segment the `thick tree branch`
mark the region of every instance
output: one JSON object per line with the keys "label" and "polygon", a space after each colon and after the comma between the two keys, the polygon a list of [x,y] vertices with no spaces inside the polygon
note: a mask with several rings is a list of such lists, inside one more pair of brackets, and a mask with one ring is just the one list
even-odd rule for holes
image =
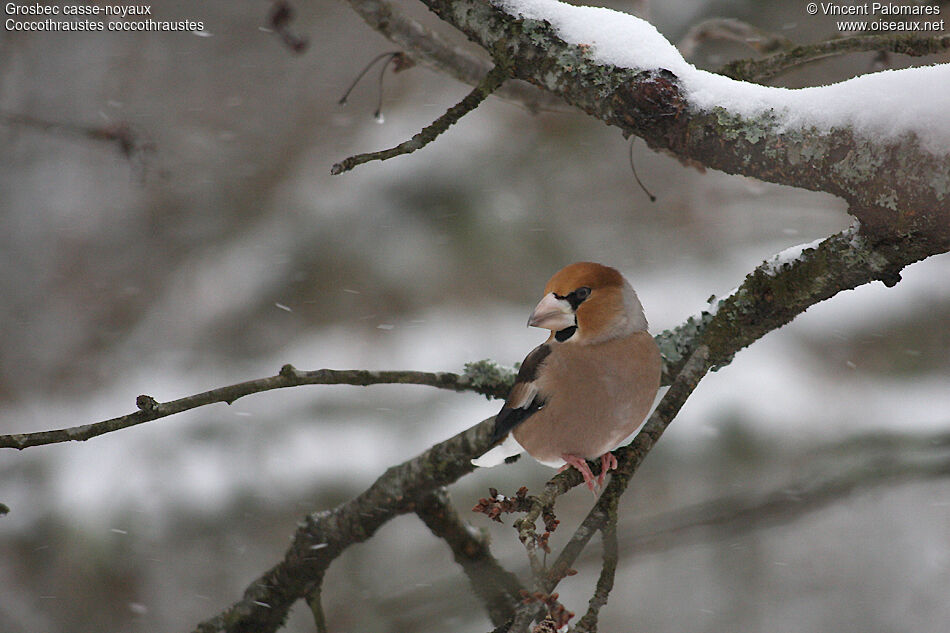
{"label": "thick tree branch", "polygon": [[720,108],[704,109],[694,103],[676,75],[663,68],[624,68],[597,62],[584,46],[567,44],[548,22],[514,16],[482,0],[422,0],[433,12],[491,53],[496,61],[509,64],[513,74],[550,91],[591,116],[644,139],[652,147],[724,172],[838,195],[850,203],[849,212],[861,220],[864,232],[892,235],[915,233],[942,246],[950,241],[950,154],[936,156],[922,148],[920,139],[911,134],[891,139],[874,139],[857,134],[849,126],[823,131],[804,123],[788,124],[771,111],[750,118]]}
{"label": "thick tree branch", "polygon": [[242,599],[222,613],[198,625],[195,633],[208,633],[220,631],[265,633],[277,630],[283,623],[293,603],[312,592],[320,583],[327,568],[349,545],[366,541],[384,524],[396,516],[416,511],[425,496],[442,486],[448,485],[474,469],[469,459],[487,450],[494,418],[489,418],[445,441],[435,445],[411,460],[390,468],[359,496],[333,509],[309,515],[300,523],[292,543],[283,560],[249,585]]}

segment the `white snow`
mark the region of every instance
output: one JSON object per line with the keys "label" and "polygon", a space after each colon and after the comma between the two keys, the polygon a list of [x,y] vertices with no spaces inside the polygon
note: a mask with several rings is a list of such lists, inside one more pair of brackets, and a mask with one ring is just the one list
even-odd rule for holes
{"label": "white snow", "polygon": [[673,45],[649,23],[632,15],[605,8],[567,5],[556,0],[493,0],[494,5],[510,14],[536,20],[547,20],[563,40],[572,45],[586,45],[592,58],[601,63],[636,69],[667,69],[680,79],[691,104],[702,112],[718,107],[745,117],[755,117],[771,110],[777,115],[781,131],[813,127],[823,132],[847,126],[867,138],[893,140],[908,133],[915,133],[924,149],[936,155],[950,154],[950,64],[880,71],[830,85],[797,89],[764,86],[735,80],[699,69],[688,63]]}
{"label": "white snow", "polygon": [[821,238],[808,243],[800,244],[788,248],[775,255],[765,262],[765,272],[772,276],[779,272],[785,264],[789,264],[799,259],[804,250],[816,248],[825,238]]}

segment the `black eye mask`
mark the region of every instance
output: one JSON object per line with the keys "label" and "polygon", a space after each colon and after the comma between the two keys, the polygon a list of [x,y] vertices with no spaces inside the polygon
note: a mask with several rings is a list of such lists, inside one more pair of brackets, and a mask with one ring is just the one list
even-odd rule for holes
{"label": "black eye mask", "polygon": [[591,289],[585,285],[576,289],[570,293],[564,296],[560,296],[555,293],[555,298],[565,300],[567,300],[574,311],[591,295]]}

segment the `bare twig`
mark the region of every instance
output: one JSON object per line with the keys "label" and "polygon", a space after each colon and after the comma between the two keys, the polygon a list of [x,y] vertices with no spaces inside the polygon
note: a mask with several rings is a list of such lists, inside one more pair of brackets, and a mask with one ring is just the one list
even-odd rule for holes
{"label": "bare twig", "polygon": [[409,140],[387,150],[355,155],[345,159],[331,168],[331,174],[338,175],[350,170],[361,164],[375,160],[385,160],[398,156],[408,154],[420,149],[434,140],[462,117],[476,108],[509,77],[509,71],[500,65],[494,67],[485,77],[482,82],[457,104]]}
{"label": "bare twig", "polygon": [[934,36],[895,33],[890,34],[864,35],[838,38],[814,44],[803,45],[756,60],[746,59],[730,62],[719,69],[719,73],[735,79],[758,82],[764,82],[801,65],[839,55],[853,52],[882,51],[912,56],[925,56],[950,50],[950,34]]}
{"label": "bare twig", "polygon": [[306,385],[333,385],[344,384],[362,386],[381,384],[417,384],[458,391],[472,391],[493,397],[505,397],[511,380],[499,373],[497,383],[485,379],[483,375],[457,374],[445,372],[341,370],[324,369],[302,371],[285,364],[278,375],[234,384],[167,402],[161,403],[146,395],[139,396],[136,401],[139,411],[96,423],[54,430],[20,434],[0,435],[0,448],[22,449],[35,446],[72,441],[83,441],[104,434],[215,403],[232,403],[242,397],[271,390]]}
{"label": "bare twig", "polygon": [[321,601],[322,586],[318,583],[312,590],[306,598],[309,607],[313,616],[316,630],[317,633],[328,633],[328,630],[325,616]]}
{"label": "bare twig", "polygon": [[[361,16],[371,28],[375,29],[401,48],[416,61],[438,71],[446,73],[463,83],[476,87],[494,65],[486,59],[478,57],[459,47],[453,45],[438,33],[422,25],[386,0],[346,0],[357,14]],[[515,80],[504,83],[496,93],[499,98],[522,105],[533,113],[543,110],[565,110],[563,102],[556,97],[524,82]]]}
{"label": "bare twig", "polygon": [[606,604],[613,587],[616,570],[619,560],[619,551],[617,531],[618,515],[618,498],[607,508],[608,516],[601,531],[603,545],[602,566],[600,575],[596,584],[594,593],[589,601],[588,610],[581,618],[574,629],[575,633],[596,633],[600,609]]}

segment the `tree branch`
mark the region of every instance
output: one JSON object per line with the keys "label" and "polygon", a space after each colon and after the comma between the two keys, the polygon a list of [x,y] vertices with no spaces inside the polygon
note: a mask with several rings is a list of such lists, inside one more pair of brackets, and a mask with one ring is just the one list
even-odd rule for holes
{"label": "tree branch", "polygon": [[375,160],[384,160],[411,153],[430,143],[465,115],[476,108],[510,76],[509,70],[498,64],[483,79],[462,101],[452,107],[445,113],[410,139],[390,149],[355,155],[333,165],[331,175],[339,175],[361,164]]}
{"label": "tree branch", "polygon": [[[779,328],[807,308],[842,291],[880,278],[893,286],[902,267],[926,256],[930,245],[908,236],[884,243],[869,242],[854,227],[792,257],[772,259],[750,274],[736,292],[719,302],[714,310],[691,320],[661,340],[667,363],[678,377],[632,444],[618,451],[619,465],[601,498],[551,568],[557,573],[569,568],[594,533],[603,527],[604,506],[623,492],[631,476],[673,418],[695,384],[708,369],[729,363],[736,352],[771,330]],[[332,510],[308,516],[301,525],[283,561],[248,586],[243,598],[224,612],[200,625],[195,631],[206,633],[214,631],[274,631],[283,621],[293,601],[310,594],[331,562],[349,545],[369,539],[379,527],[397,515],[415,510],[424,494],[451,483],[474,469],[469,460],[488,449],[493,418],[488,419],[415,457],[386,471],[366,492]],[[550,507],[557,495],[580,483],[582,477],[572,468],[551,479],[537,499],[537,520],[544,506]]]}
{"label": "tree branch", "polygon": [[595,589],[594,593],[589,601],[588,610],[581,618],[574,629],[575,633],[596,633],[599,614],[602,607],[606,605],[609,595],[612,590],[617,567],[619,560],[619,549],[617,533],[618,513],[618,504],[616,500],[608,508],[609,513],[601,532],[603,543],[602,568]]}
{"label": "tree branch", "polygon": [[814,127],[807,116],[790,123],[768,108],[753,117],[699,103],[673,72],[659,67],[621,67],[597,61],[586,44],[567,44],[548,21],[514,16],[490,3],[479,0],[422,0],[433,12],[491,53],[497,61],[510,64],[512,75],[545,88],[591,116],[644,139],[652,148],[732,174],[740,174],[771,182],[831,193],[849,201],[849,212],[861,221],[864,233],[893,235],[914,234],[944,246],[950,242],[950,192],[946,174],[950,173],[950,154],[936,155],[924,149],[915,133],[885,139],[859,134],[848,125],[825,130]]}
{"label": "tree branch", "polygon": [[[624,564],[634,564],[643,556],[718,539],[734,539],[742,535],[792,524],[848,498],[870,492],[922,482],[942,480],[950,477],[950,434],[937,432],[933,434],[872,433],[848,438],[836,443],[804,447],[799,455],[808,457],[812,473],[762,491],[727,494],[651,516],[638,516],[633,524],[625,526],[619,538]],[[399,599],[418,599],[423,592],[431,602],[450,603],[450,597],[463,590],[462,583],[453,579],[436,581],[437,591],[427,586]],[[387,601],[391,609],[397,606],[395,601]],[[507,626],[498,628],[498,633],[507,632]],[[453,608],[447,605],[442,612],[447,613]]]}
{"label": "tree branch", "polygon": [[851,52],[883,51],[911,56],[922,56],[940,53],[950,49],[950,34],[934,36],[924,36],[913,34],[885,33],[886,34],[864,35],[838,38],[814,44],[802,45],[755,60],[749,59],[737,60],[726,64],[719,69],[719,73],[735,79],[756,82],[764,82],[801,65]]}
{"label": "tree branch", "polygon": [[458,391],[474,391],[490,397],[504,397],[510,387],[513,374],[500,371],[496,365],[486,364],[493,371],[485,371],[485,362],[467,365],[465,375],[446,372],[344,370],[321,369],[308,371],[299,370],[290,365],[284,365],[278,375],[234,384],[163,403],[158,402],[150,396],[140,395],[136,401],[139,411],[104,421],[61,429],[21,434],[0,435],[0,448],[22,449],[35,446],[72,441],[84,441],[97,436],[215,403],[231,404],[244,396],[276,389],[308,385],[346,385],[366,386],[380,384],[417,384]]}
{"label": "tree branch", "polygon": [[489,446],[493,418],[489,418],[445,441],[435,445],[411,460],[390,468],[359,496],[330,510],[309,515],[301,521],[284,559],[249,585],[242,599],[220,614],[198,625],[196,633],[255,631],[259,633],[272,632],[282,625],[292,604],[302,597],[310,595],[333,560],[351,545],[368,540],[384,524],[396,516],[416,511],[424,496],[434,490],[451,483],[474,469],[469,459],[484,452]]}
{"label": "tree branch", "polygon": [[455,560],[463,569],[470,581],[473,590],[486,606],[493,625],[499,625],[508,619],[519,601],[519,594],[523,587],[514,575],[504,569],[491,553],[486,535],[475,532],[472,527],[463,522],[449,500],[447,491],[442,487],[423,496],[416,508],[416,513],[436,536],[446,541],[452,552]]}
{"label": "tree branch", "polygon": [[[698,337],[690,339],[691,349],[689,360],[679,370],[672,386],[631,444],[615,451],[619,464],[603,494],[535,590],[546,593],[553,590],[596,531],[603,529],[609,508],[623,493],[630,479],[706,372],[731,361],[735,353],[770,331],[790,321],[811,305],[874,278],[882,278],[893,285],[903,264],[896,265],[888,258],[911,258],[909,239],[899,247],[891,244],[872,251],[878,256],[857,256],[867,245],[853,227],[841,234],[834,235],[812,248],[802,248],[797,256],[786,261],[781,255],[759,266],[732,295],[719,302],[714,314],[705,313],[696,324],[704,330]],[[550,508],[560,494],[581,483],[582,479],[576,469],[569,469],[551,479],[526,516],[518,523],[519,536],[524,544],[534,532],[534,525],[543,508]],[[508,631],[522,633],[538,613],[538,605],[528,604],[519,608]],[[677,366],[675,349],[664,351],[669,370]]]}
{"label": "tree branch", "polygon": [[[346,0],[357,14],[364,19],[370,27],[379,32],[405,51],[412,59],[437,71],[446,73],[463,83],[476,87],[494,66],[490,61],[475,56],[451,44],[436,32],[422,25],[385,0]],[[532,112],[565,107],[561,100],[522,81],[511,81],[498,88],[497,97],[520,104]]]}

